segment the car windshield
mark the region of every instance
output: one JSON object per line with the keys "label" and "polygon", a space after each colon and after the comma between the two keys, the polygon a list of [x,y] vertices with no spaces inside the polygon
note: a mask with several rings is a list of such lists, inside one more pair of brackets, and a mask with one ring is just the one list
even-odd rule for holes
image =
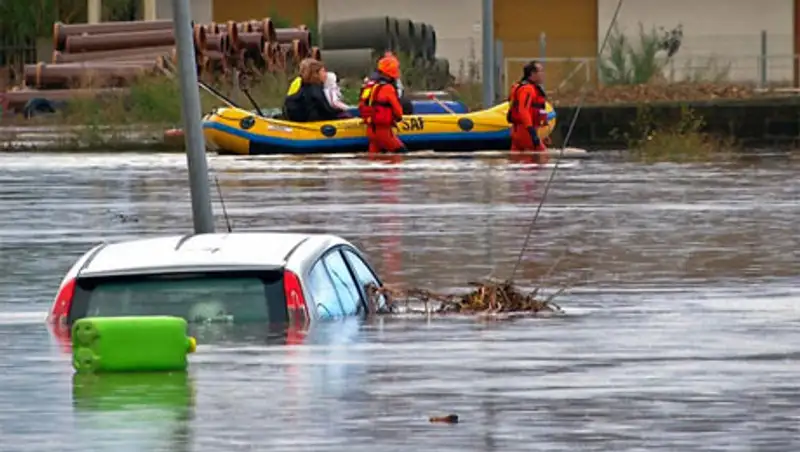
{"label": "car windshield", "polygon": [[254,322],[277,323],[285,322],[287,316],[281,271],[259,272],[212,272],[82,278],[78,280],[70,318],[70,322],[83,317],[118,316],[162,315],[181,317],[192,323],[219,322]]}

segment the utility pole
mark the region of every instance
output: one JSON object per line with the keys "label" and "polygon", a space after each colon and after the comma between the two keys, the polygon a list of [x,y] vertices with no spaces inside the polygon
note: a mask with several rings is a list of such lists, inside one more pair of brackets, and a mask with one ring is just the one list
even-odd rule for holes
{"label": "utility pole", "polygon": [[482,70],[483,92],[483,108],[489,108],[494,105],[496,99],[495,78],[495,51],[494,28],[494,0],[483,0],[482,5]]}
{"label": "utility pole", "polygon": [[191,23],[190,7],[188,0],[172,0],[173,10],[174,33],[178,56],[178,65],[184,127],[184,132],[189,178],[194,229],[195,233],[214,233],[214,219],[210,195],[210,185],[208,175],[208,166],[204,139],[201,121],[201,108],[198,81],[196,72],[195,53]]}

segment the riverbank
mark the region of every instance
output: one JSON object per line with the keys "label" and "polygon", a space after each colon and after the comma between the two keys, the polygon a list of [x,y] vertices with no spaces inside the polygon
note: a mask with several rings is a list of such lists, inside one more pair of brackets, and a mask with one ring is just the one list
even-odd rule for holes
{"label": "riverbank", "polygon": [[[631,147],[631,142],[651,139],[650,134],[661,130],[687,126],[682,124],[688,115],[691,122],[687,127],[695,127],[696,131],[723,140],[728,140],[738,148],[744,149],[767,148],[774,150],[794,150],[800,148],[800,97],[780,95],[766,96],[743,99],[716,99],[675,102],[671,101],[609,105],[588,105],[582,108],[570,144],[595,151]],[[565,118],[572,118],[577,109],[571,106],[557,108],[561,120],[554,135],[561,137],[566,135],[569,125]]]}
{"label": "riverbank", "polygon": [[[735,142],[738,147],[794,149],[800,145],[800,98],[791,92],[759,91],[749,86],[700,83],[684,83],[668,85],[613,86],[587,91],[569,145],[593,151],[630,148],[643,139],[643,131],[669,129],[688,108],[701,124],[696,130]],[[18,116],[4,119],[0,131],[0,151],[38,150],[80,152],[142,150],[159,152],[182,151],[182,138],[164,134],[167,130],[179,128],[181,124],[180,91],[174,81],[161,77],[140,80],[125,90],[93,97],[82,95],[55,113],[45,113],[26,120]],[[289,79],[284,75],[271,75],[251,85],[250,94],[262,108],[279,107]],[[581,97],[579,91],[555,92],[550,96],[560,118],[553,136],[555,146],[561,145]],[[473,108],[480,85],[470,84],[452,87],[450,98],[461,101]],[[232,86],[223,85],[218,88],[234,102],[249,106],[247,98]],[[205,112],[221,104],[219,99],[201,90],[201,102]],[[357,96],[353,87],[345,89],[346,97]]]}

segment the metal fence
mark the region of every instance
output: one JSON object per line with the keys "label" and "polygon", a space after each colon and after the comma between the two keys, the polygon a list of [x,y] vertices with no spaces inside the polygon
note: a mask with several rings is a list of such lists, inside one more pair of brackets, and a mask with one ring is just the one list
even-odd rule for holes
{"label": "metal fence", "polygon": [[35,63],[37,59],[36,43],[35,40],[20,40],[10,34],[4,33],[0,28],[0,91],[4,90],[9,86],[20,81],[22,70],[25,64]]}
{"label": "metal fence", "polygon": [[[603,80],[603,75],[614,71],[629,72],[632,79],[645,77],[654,67],[656,72],[649,79],[673,83],[684,81],[722,83],[754,83],[762,86],[791,85],[795,83],[797,59],[792,34],[764,32],[721,36],[685,35],[676,53],[669,58],[666,51],[656,52],[653,58],[648,58],[645,47],[653,45],[647,36],[626,36],[624,44],[617,40],[607,44],[603,57],[597,59],[598,40],[590,41],[552,37],[542,33],[538,39],[530,41],[498,41],[496,52],[499,87],[508,86],[508,80],[515,80],[525,62],[536,59],[546,62],[547,85],[553,88],[567,84]],[[436,57],[448,59],[452,76],[461,81],[480,81],[482,48],[480,37],[474,35],[463,38],[438,38]],[[621,65],[620,55],[624,61],[623,67],[616,67]],[[616,51],[616,59],[612,58],[612,51]]]}

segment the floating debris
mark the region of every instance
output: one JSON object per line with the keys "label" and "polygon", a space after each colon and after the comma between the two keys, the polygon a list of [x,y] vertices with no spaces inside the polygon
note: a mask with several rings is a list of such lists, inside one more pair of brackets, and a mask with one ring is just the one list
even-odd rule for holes
{"label": "floating debris", "polygon": [[515,286],[512,281],[488,279],[483,281],[469,283],[474,289],[466,294],[441,294],[420,288],[404,289],[395,289],[387,286],[379,287],[368,285],[367,292],[370,297],[371,313],[378,313],[376,306],[381,306],[380,297],[384,297],[388,312],[393,313],[403,310],[414,312],[408,305],[415,302],[424,304],[424,313],[444,314],[451,313],[510,316],[519,315],[534,315],[546,313],[563,313],[561,307],[551,301],[562,293],[564,288],[546,297],[540,297],[541,289],[536,289],[526,294]]}
{"label": "floating debris", "polygon": [[429,418],[429,422],[434,423],[440,423],[455,424],[459,423],[459,416],[455,414],[450,414],[446,416],[433,416]]}

